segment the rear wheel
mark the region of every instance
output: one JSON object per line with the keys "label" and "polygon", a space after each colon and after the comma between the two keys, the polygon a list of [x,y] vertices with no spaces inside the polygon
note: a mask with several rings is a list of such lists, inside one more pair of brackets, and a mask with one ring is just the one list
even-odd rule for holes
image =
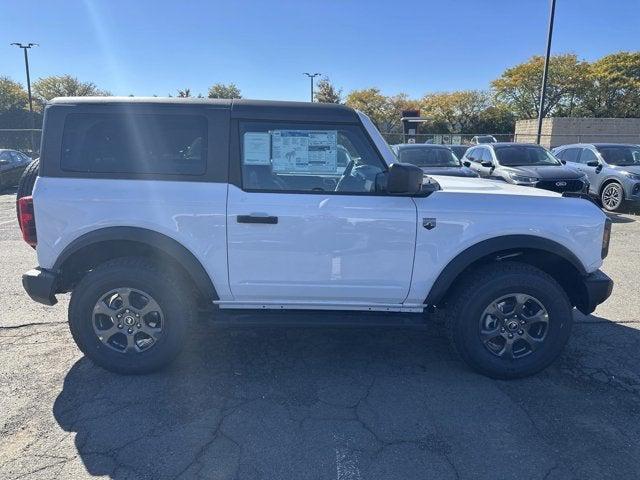
{"label": "rear wheel", "polygon": [[188,325],[195,315],[195,306],[191,295],[167,272],[162,271],[154,264],[143,258],[121,258],[104,263],[86,275],[73,290],[69,310],[69,321],[71,332],[78,346],[86,356],[105,369],[124,374],[135,374],[146,373],[159,369],[174,359],[183,345]]}
{"label": "rear wheel", "polygon": [[622,208],[624,201],[624,191],[622,187],[618,182],[612,182],[604,186],[602,190],[600,198],[603,208],[609,211],[618,211]]}
{"label": "rear wheel", "polygon": [[536,373],[545,368],[557,358],[567,342],[572,327],[572,307],[562,287],[551,277],[544,272],[530,265],[510,262],[502,264],[492,264],[480,268],[463,279],[454,295],[451,312],[447,319],[450,337],[456,349],[466,363],[479,372],[491,377],[504,379],[524,377]]}

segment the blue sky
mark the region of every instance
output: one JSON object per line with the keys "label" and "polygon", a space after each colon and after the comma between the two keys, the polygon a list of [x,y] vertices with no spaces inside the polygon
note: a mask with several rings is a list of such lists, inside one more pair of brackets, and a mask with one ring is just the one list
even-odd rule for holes
{"label": "blue sky", "polygon": [[[23,0],[0,0],[0,73],[25,84],[22,52],[7,44],[15,41],[40,43],[30,56],[32,77],[68,73],[93,82],[115,94],[166,95],[188,86],[193,92],[206,94],[207,87],[216,82],[236,82],[246,98],[308,100],[309,84],[302,71],[323,72],[346,91],[377,85],[385,94],[405,92],[416,98],[428,92],[484,88],[507,67],[544,52],[548,10],[548,0],[371,1],[331,0],[252,1],[78,0],[30,2]],[[640,0],[557,0],[553,52],[573,52],[589,61],[615,51],[640,49]]]}

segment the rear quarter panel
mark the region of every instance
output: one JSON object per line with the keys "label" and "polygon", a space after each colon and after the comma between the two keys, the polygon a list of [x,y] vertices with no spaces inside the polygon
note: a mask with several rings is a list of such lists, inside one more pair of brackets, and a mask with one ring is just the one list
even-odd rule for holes
{"label": "rear quarter panel", "polygon": [[65,247],[78,237],[91,231],[114,226],[131,226],[155,231],[174,239],[190,251],[200,262],[211,278],[221,299],[230,297],[227,272],[226,229],[226,209],[227,183],[220,183],[143,180],[84,179],[39,177],[36,182],[33,195],[38,240],[37,251],[39,265],[44,268],[52,268],[56,260]]}

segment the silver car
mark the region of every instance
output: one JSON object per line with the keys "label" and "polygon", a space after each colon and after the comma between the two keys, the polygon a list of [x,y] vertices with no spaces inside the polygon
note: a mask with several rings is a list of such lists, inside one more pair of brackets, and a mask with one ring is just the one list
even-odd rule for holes
{"label": "silver car", "polygon": [[586,174],[590,183],[589,193],[600,199],[603,208],[609,211],[619,211],[626,202],[640,202],[640,146],[631,144],[596,143],[594,144],[574,144],[557,147],[553,150],[554,154],[569,166],[578,169]]}

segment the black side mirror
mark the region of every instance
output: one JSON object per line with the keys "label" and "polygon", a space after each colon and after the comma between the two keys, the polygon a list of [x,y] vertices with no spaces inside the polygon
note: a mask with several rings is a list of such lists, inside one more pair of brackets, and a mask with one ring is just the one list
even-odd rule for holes
{"label": "black side mirror", "polygon": [[472,164],[468,161],[463,161],[463,165],[466,167],[470,167],[471,165]]}
{"label": "black side mirror", "polygon": [[412,164],[394,163],[390,165],[387,176],[387,192],[391,194],[401,194],[412,195],[421,192],[424,175],[422,169]]}
{"label": "black side mirror", "polygon": [[566,160],[562,160],[562,159],[560,160],[561,164],[566,165],[567,161]]}
{"label": "black side mirror", "polygon": [[597,167],[601,164],[596,160],[590,160],[592,161],[588,161],[586,165],[590,167]]}
{"label": "black side mirror", "polygon": [[486,168],[490,168],[493,167],[493,163],[490,161],[483,161],[482,163],[481,161],[481,166]]}

